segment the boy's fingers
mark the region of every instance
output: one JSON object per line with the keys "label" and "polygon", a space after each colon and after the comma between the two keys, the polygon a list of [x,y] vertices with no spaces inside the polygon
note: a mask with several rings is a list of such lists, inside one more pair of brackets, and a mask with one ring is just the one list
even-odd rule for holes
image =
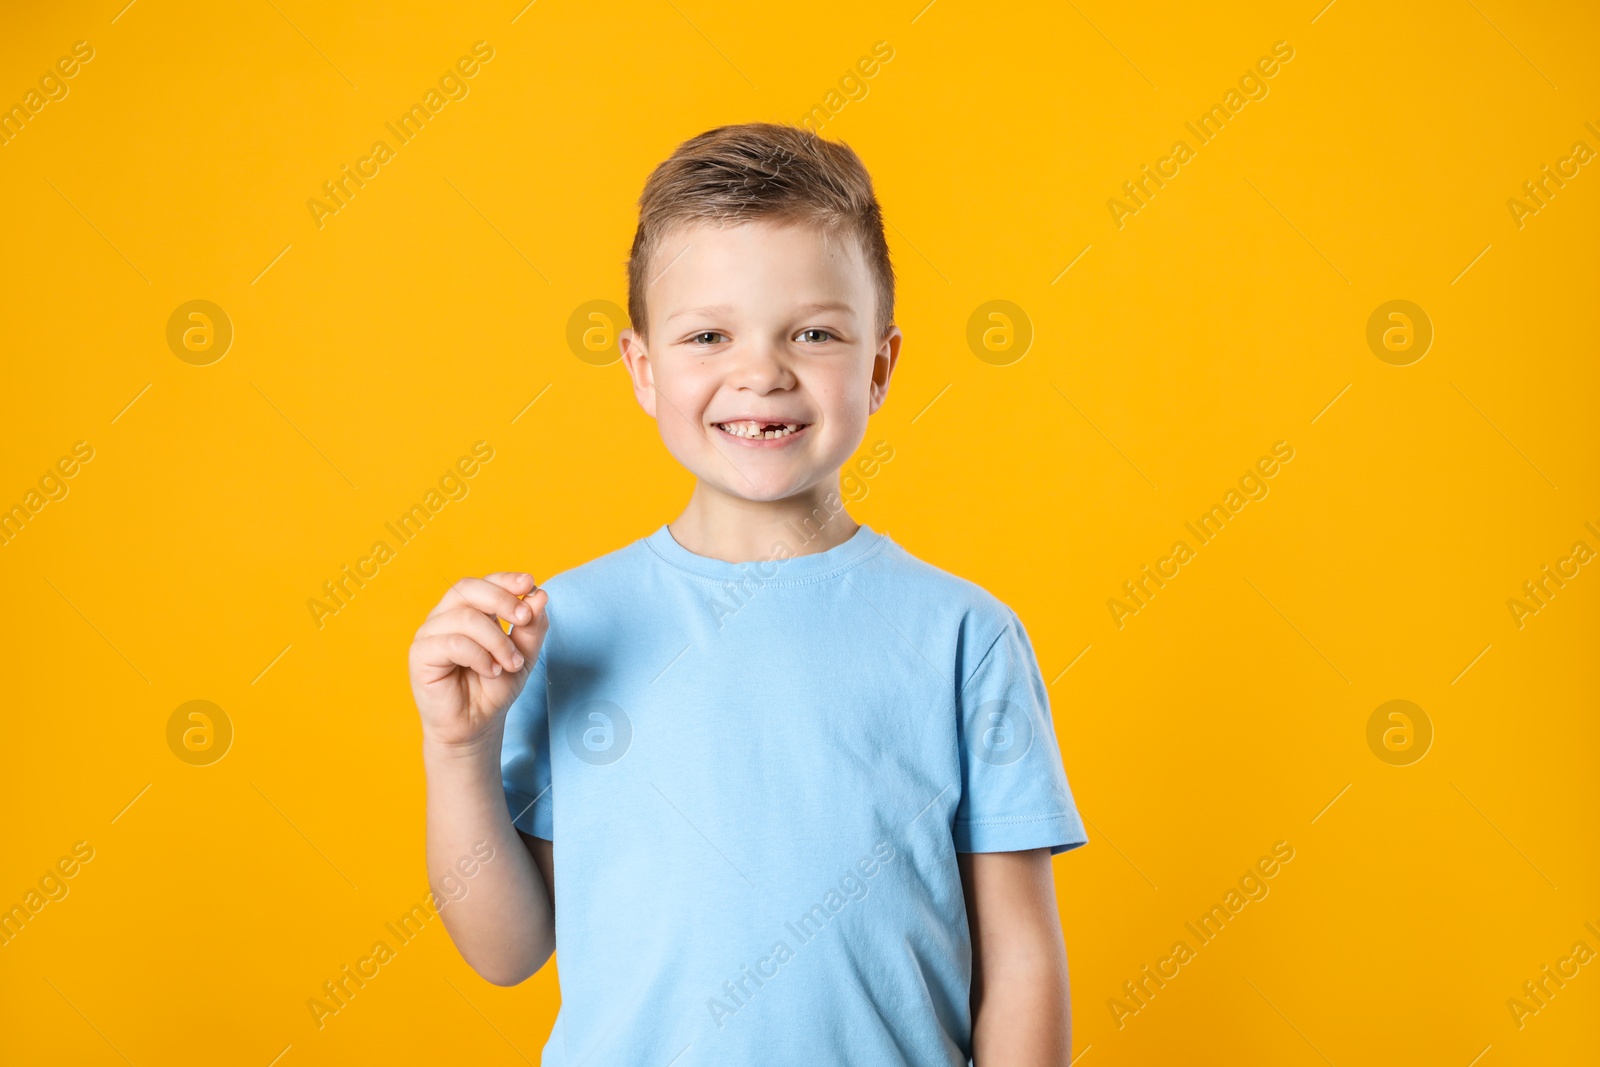
{"label": "boy's fingers", "polygon": [[496,572],[485,576],[486,580],[502,586],[518,597],[526,595],[537,587],[534,577],[526,572]]}
{"label": "boy's fingers", "polygon": [[518,648],[522,649],[522,654],[530,659],[539,654],[539,641],[544,640],[544,633],[549,627],[550,617],[540,609],[544,604],[534,605],[533,622],[527,625],[511,625],[506,622],[496,622]]}
{"label": "boy's fingers", "polygon": [[501,629],[509,635],[525,634],[532,630],[540,627],[548,622],[548,617],[543,609],[548,600],[548,595],[543,589],[539,589],[523,598],[521,602],[533,612],[531,618],[525,621],[520,620],[499,622]]}
{"label": "boy's fingers", "polygon": [[494,678],[500,669],[488,651],[467,635],[457,632],[445,632],[418,639],[416,643],[416,653],[421,663],[428,666],[442,667],[461,666],[473,670],[485,678]]}
{"label": "boy's fingers", "polygon": [[[430,614],[429,619],[464,604],[488,615],[506,619],[514,623],[523,624],[533,621],[532,609],[523,604],[518,594],[500,583],[486,579],[464,577],[454,584]],[[531,575],[519,586],[532,590]]]}
{"label": "boy's fingers", "polygon": [[505,670],[514,672],[521,669],[525,657],[510,638],[485,614],[469,606],[464,605],[428,619],[418,631],[419,638],[455,633],[462,634],[486,650]]}

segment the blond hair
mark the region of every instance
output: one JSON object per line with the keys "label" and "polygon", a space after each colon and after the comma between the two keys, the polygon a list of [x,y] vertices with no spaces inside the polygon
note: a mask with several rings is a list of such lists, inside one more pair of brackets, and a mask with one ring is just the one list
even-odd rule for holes
{"label": "blond hair", "polygon": [[766,123],[748,123],[714,128],[685,141],[649,175],[639,200],[639,221],[628,261],[628,312],[634,329],[648,341],[646,291],[654,278],[649,271],[665,236],[677,226],[697,224],[730,225],[757,219],[782,223],[803,223],[817,227],[828,235],[852,235],[858,240],[875,286],[876,339],[881,341],[893,323],[895,281],[884,231],[883,217],[868,172],[858,155],[844,143],[827,141],[801,126]]}

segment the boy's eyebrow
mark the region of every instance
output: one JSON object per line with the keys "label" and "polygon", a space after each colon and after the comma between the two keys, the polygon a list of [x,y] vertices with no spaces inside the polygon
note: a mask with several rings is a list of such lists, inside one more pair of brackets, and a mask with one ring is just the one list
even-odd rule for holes
{"label": "boy's eyebrow", "polygon": [[802,305],[797,310],[804,312],[836,311],[851,312],[855,310],[853,306],[845,303],[835,302],[820,302]]}
{"label": "boy's eyebrow", "polygon": [[681,317],[704,315],[713,315],[727,312],[731,309],[724,305],[716,306],[702,306],[680,310],[671,314],[664,321],[669,322]]}
{"label": "boy's eyebrow", "polygon": [[[665,321],[670,322],[681,317],[725,314],[733,309],[725,305],[701,306],[680,310],[669,315]],[[851,312],[855,310],[852,305],[836,302],[814,302],[799,306],[796,310],[802,313],[812,313],[824,311],[836,311]]]}

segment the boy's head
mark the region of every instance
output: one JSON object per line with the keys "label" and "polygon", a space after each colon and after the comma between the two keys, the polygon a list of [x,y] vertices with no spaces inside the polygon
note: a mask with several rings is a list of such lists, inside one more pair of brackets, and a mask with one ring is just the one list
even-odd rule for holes
{"label": "boy's head", "polygon": [[640,219],[628,265],[630,329],[621,334],[622,353],[641,406],[656,419],[668,450],[708,488],[748,500],[773,501],[836,487],[838,470],[861,443],[868,417],[883,403],[902,338],[893,321],[894,279],[878,204],[866,169],[853,151],[799,127],[754,123],[713,129],[685,142],[650,175],[640,199]]}

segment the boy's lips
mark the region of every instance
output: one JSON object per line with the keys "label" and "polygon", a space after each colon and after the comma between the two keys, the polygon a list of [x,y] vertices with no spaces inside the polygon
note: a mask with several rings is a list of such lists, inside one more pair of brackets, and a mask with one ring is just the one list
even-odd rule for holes
{"label": "boy's lips", "polygon": [[720,435],[747,447],[783,447],[802,435],[811,423],[789,419],[740,418],[711,424]]}

